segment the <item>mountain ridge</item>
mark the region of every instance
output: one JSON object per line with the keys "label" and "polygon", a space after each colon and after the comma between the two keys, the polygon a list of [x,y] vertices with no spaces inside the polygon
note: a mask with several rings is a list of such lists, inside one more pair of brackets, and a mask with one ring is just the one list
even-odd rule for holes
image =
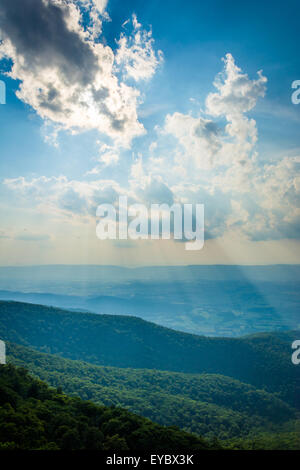
{"label": "mountain ridge", "polygon": [[143,369],[120,369],[113,367],[99,366],[80,361],[76,361],[38,352],[32,349],[7,342],[8,361],[15,365],[25,367],[35,376],[52,386],[61,388],[67,394],[90,400],[99,405],[122,407],[164,425],[175,425],[189,432],[194,432],[208,438],[216,436],[221,439],[246,436],[255,431],[276,431],[291,427],[288,422],[296,419],[298,413],[276,396],[234,379],[216,374],[191,374]]}
{"label": "mountain ridge", "polygon": [[97,365],[166,370],[177,372],[198,373],[214,373],[231,377],[273,393],[278,393],[281,399],[300,409],[299,397],[300,383],[296,368],[291,361],[291,342],[298,337],[298,332],[265,333],[236,338],[213,338],[180,332],[156,325],[136,317],[101,315],[66,311],[55,308],[15,302],[0,302],[0,339],[28,346],[40,351],[58,355],[65,358],[81,360]]}

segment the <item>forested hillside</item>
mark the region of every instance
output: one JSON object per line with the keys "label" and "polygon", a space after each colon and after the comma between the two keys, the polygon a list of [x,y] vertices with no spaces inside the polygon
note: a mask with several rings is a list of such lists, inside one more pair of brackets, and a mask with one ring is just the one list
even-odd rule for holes
{"label": "forested hillside", "polygon": [[57,450],[61,449],[68,450],[75,449],[117,451],[129,450],[134,451],[163,451],[167,449],[180,450],[189,452],[219,447],[216,443],[212,445],[203,439],[186,433],[175,428],[164,427],[119,408],[100,407],[90,402],[85,402],[77,398],[71,398],[54,389],[50,389],[46,384],[30,377],[25,370],[11,365],[2,366],[0,368],[0,450],[46,449]]}
{"label": "forested hillside", "polygon": [[66,394],[75,395],[101,405],[111,405],[124,407],[163,425],[176,425],[187,431],[211,438],[216,436],[220,439],[244,437],[262,432],[292,431],[295,425],[296,411],[272,394],[256,389],[252,386],[224,376],[212,374],[189,374],[138,369],[125,369],[97,366],[88,363],[61,358],[57,356],[41,353],[19,345],[7,343],[8,360],[18,366],[26,366],[31,373],[55,387],[60,387]]}
{"label": "forested hillside", "polygon": [[274,393],[294,407],[299,407],[300,381],[298,370],[291,362],[291,342],[299,336],[297,332],[259,334],[240,338],[210,338],[178,332],[132,317],[78,313],[43,306],[13,302],[0,302],[0,337],[4,340],[32,347],[40,351],[59,355],[66,358],[81,360],[99,365],[148,369],[156,369],[192,373],[209,373],[225,375]]}

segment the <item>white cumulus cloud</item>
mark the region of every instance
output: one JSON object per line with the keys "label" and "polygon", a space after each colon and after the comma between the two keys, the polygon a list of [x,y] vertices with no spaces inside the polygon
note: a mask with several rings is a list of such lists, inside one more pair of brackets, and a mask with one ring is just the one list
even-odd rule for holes
{"label": "white cumulus cloud", "polygon": [[[106,2],[98,0],[78,2],[65,0],[45,0],[41,1],[3,0],[0,6],[0,26],[4,42],[0,46],[0,56],[12,59],[12,67],[8,75],[12,78],[21,81],[17,94],[18,98],[33,108],[46,123],[52,123],[56,129],[64,129],[73,133],[83,131],[96,129],[99,133],[109,137],[116,145],[128,147],[132,139],[145,133],[143,125],[139,122],[137,110],[140,100],[140,90],[125,83],[115,72],[116,59],[120,63],[120,49],[116,58],[112,49],[95,39],[95,31],[101,32],[101,18],[99,14],[104,12]],[[149,64],[156,55],[152,48],[152,38],[139,27],[135,34],[134,65],[135,73],[145,77],[145,73],[152,77],[156,67]],[[86,13],[90,19],[85,29],[82,23],[82,8],[86,7]],[[122,36],[122,42],[126,41],[126,36]],[[96,25],[96,17],[100,23]]]}
{"label": "white cumulus cloud", "polygon": [[[142,29],[142,25],[137,20],[136,16],[133,15],[132,20],[133,28],[133,32],[129,37],[123,33],[122,33],[118,43],[118,48],[116,56],[116,63],[119,69],[124,70],[126,76],[136,81],[147,80],[153,76],[157,68],[163,62],[163,54],[160,50],[156,53],[153,46],[154,42],[151,30],[147,31]],[[126,25],[130,24],[126,21]]]}

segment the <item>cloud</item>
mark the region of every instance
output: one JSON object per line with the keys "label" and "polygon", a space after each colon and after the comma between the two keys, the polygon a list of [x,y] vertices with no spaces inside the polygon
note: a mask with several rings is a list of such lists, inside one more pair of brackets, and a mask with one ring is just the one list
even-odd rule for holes
{"label": "cloud", "polygon": [[[118,43],[118,48],[116,56],[116,63],[119,69],[124,71],[127,78],[131,78],[136,81],[147,80],[153,76],[157,68],[163,61],[163,54],[160,50],[156,53],[153,47],[154,40],[152,37],[152,30],[146,31],[141,29],[141,25],[137,20],[136,15],[132,15],[133,32],[129,37],[122,33]],[[129,24],[128,20],[123,26]]]}
{"label": "cloud", "polygon": [[[129,203],[139,202],[148,205],[152,203],[205,203],[206,238],[216,238],[232,234],[256,241],[299,237],[300,195],[299,156],[271,159],[266,163],[260,159],[256,149],[257,127],[254,119],[249,119],[247,114],[265,93],[266,81],[261,72],[253,81],[236,66],[232,56],[226,55],[223,73],[214,81],[218,91],[209,95],[206,101],[206,109],[196,116],[177,112],[167,115],[163,127],[158,130],[156,142],[152,139],[148,155],[138,155],[129,168],[129,179],[127,183],[112,180],[98,179],[91,181],[68,180],[65,176],[48,178],[44,176],[29,180],[23,177],[4,180],[5,186],[17,193],[23,203],[28,200],[42,212],[81,223],[85,220],[91,223],[95,222],[96,207],[103,202],[116,205],[119,195],[127,195]],[[115,145],[101,144],[99,161],[103,164],[117,163],[117,151]],[[97,175],[97,168],[89,174]]]}
{"label": "cloud", "polygon": [[262,71],[258,71],[258,80],[250,80],[247,74],[243,73],[239,67],[235,63],[233,56],[230,54],[226,54],[226,56],[223,60],[225,65],[224,70],[221,74],[219,74],[214,82],[214,85],[218,91],[214,93],[210,93],[206,100],[206,105],[207,113],[213,116],[220,116],[224,115],[230,119],[236,115],[240,115],[249,111],[255,107],[258,97],[263,97],[265,93],[267,79],[262,75]]}
{"label": "cloud", "polygon": [[[137,109],[140,102],[140,91],[135,87],[127,85],[115,72],[116,58],[112,49],[98,40],[102,22],[100,14],[104,12],[106,1],[87,1],[76,2],[65,0],[17,0],[13,1],[3,0],[0,6],[0,27],[4,41],[0,47],[0,56],[12,59],[12,67],[8,75],[12,78],[21,81],[17,94],[18,98],[32,107],[45,122],[52,123],[56,129],[64,129],[73,133],[95,129],[100,133],[111,138],[115,145],[129,147],[133,138],[145,134],[144,126],[138,121]],[[134,47],[134,68],[136,74],[152,76],[156,67],[149,62],[156,56],[152,48],[152,38],[139,27],[137,33],[140,37],[140,43]],[[85,14],[86,28],[83,24],[83,10]],[[126,41],[126,36],[122,35],[122,42]],[[120,49],[117,55],[120,64],[120,53]]]}
{"label": "cloud", "polygon": [[267,239],[298,238],[300,233],[300,156],[296,157],[286,157],[275,164],[269,163],[263,166],[261,173],[258,174],[254,182],[254,195],[259,196],[256,213],[252,215],[258,218],[260,223],[256,229],[253,223],[250,225],[252,238]]}
{"label": "cloud", "polygon": [[73,214],[74,213],[79,215],[83,215],[87,214],[88,210],[88,202],[87,198],[80,194],[80,192],[71,186],[67,187],[57,199],[57,205],[63,210]]}
{"label": "cloud", "polygon": [[[214,82],[217,92],[209,94],[206,100],[206,108],[202,115],[197,117],[176,112],[166,117],[163,131],[174,136],[184,152],[177,151],[177,161],[182,161],[189,166],[193,165],[198,170],[205,170],[225,166],[241,166],[249,165],[256,157],[254,147],[257,141],[257,131],[255,119],[249,119],[246,115],[256,104],[258,99],[264,96],[267,79],[263,76],[262,72],[258,72],[258,79],[252,80],[236,65],[231,54],[227,54],[224,60],[224,69]],[[211,116],[221,119],[225,118],[226,124],[222,125],[212,120]]]}
{"label": "cloud", "polygon": [[[69,29],[67,22],[76,11],[71,9],[66,5],[43,1],[29,0],[24,1],[20,0],[13,1],[3,0],[1,4],[1,30],[4,36],[4,41],[11,42],[6,50],[13,52],[15,61],[15,70],[25,73],[30,64],[33,74],[45,70],[49,72],[53,69],[61,74],[61,81],[66,81],[70,84],[78,83],[85,86],[91,82],[98,68],[97,58],[92,48],[77,32]],[[53,107],[59,90],[49,84],[47,100]]]}
{"label": "cloud", "polygon": [[99,151],[100,156],[98,161],[102,163],[106,166],[107,166],[118,163],[119,159],[119,152],[117,148],[106,144],[102,144]]}
{"label": "cloud", "polygon": [[136,187],[136,195],[146,204],[165,204],[172,205],[174,202],[174,196],[172,190],[168,186],[162,179],[158,177],[150,177],[144,187]]}
{"label": "cloud", "polygon": [[260,161],[256,148],[257,137],[257,127],[254,119],[249,119],[247,114],[265,94],[267,80],[260,71],[257,79],[252,80],[236,65],[232,56],[228,53],[224,60],[224,69],[214,82],[218,91],[209,94],[206,100],[206,109],[197,116],[177,112],[167,115],[163,128],[158,131],[158,140],[152,148],[152,155],[148,162],[135,162],[132,169],[139,181],[158,178],[170,189],[175,200],[183,202],[205,203],[206,233],[208,237],[220,237],[227,233],[237,233],[242,237],[247,237],[253,240],[261,240],[299,237],[299,189],[299,159],[290,157],[271,160],[267,165]]}
{"label": "cloud", "polygon": [[99,13],[102,14],[104,13],[108,2],[108,0],[83,0],[82,3],[93,8],[93,7],[96,8]]}
{"label": "cloud", "polygon": [[81,220],[90,221],[95,217],[96,208],[99,204],[106,203],[115,204],[119,196],[123,191],[121,187],[113,180],[100,180],[85,182],[86,181],[70,180],[64,176],[56,177],[49,177],[42,176],[28,180],[23,177],[4,180],[4,185],[16,193],[20,201],[24,203],[28,202],[39,210],[41,213],[56,217],[72,219],[77,222]]}
{"label": "cloud", "polygon": [[177,140],[183,151],[184,152],[180,152],[177,147],[178,161],[185,160],[186,165],[190,165],[191,159],[197,169],[208,169],[217,164],[218,153],[221,148],[221,142],[220,131],[217,125],[211,120],[200,117],[195,118],[190,115],[186,115],[181,113],[175,112],[175,113],[166,117],[164,129],[165,133],[173,135]]}

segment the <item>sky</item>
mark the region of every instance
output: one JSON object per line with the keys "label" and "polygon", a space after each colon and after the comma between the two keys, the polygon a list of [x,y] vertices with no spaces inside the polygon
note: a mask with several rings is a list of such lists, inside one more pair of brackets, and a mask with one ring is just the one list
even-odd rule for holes
{"label": "sky", "polygon": [[[292,103],[292,83],[300,78],[299,35],[299,3],[294,0],[266,2],[213,0],[209,2],[140,0],[0,0],[0,79],[6,84],[6,104],[0,104],[0,265],[65,264],[170,265],[193,264],[264,264],[300,262],[299,238],[300,154],[300,105]],[[185,251],[185,244],[175,240],[99,240],[96,235],[96,206],[104,203],[117,204],[120,195],[127,196],[131,204],[174,203],[205,204],[205,244],[200,251]]]}

